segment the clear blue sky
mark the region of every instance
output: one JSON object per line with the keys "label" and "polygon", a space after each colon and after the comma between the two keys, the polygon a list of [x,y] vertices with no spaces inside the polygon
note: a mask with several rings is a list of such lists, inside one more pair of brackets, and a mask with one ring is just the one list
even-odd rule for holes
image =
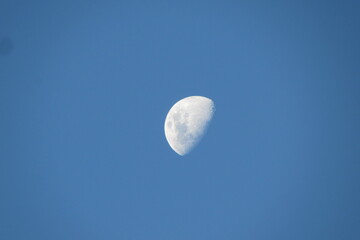
{"label": "clear blue sky", "polygon": [[[9,240],[128,240],[240,240],[275,239],[360,240],[360,2],[356,1],[109,1],[64,0],[60,1],[32,1],[0,0],[0,239]],[[184,157],[178,156],[167,144],[163,130],[163,124],[168,110],[177,100],[192,95],[202,95],[214,100],[217,111],[206,136],[192,153]]]}

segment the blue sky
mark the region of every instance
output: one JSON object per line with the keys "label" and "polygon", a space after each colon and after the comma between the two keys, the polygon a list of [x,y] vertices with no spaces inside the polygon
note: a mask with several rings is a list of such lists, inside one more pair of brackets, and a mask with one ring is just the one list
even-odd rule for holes
{"label": "blue sky", "polygon": [[[110,1],[32,1],[2,0],[0,4],[0,240],[33,239],[110,239],[155,240],[244,239],[360,239],[360,5],[358,1]],[[177,101],[190,95],[201,95],[213,99],[216,105],[216,113],[207,133],[196,149],[185,157],[178,156],[167,144],[163,130],[164,120],[169,109]]]}

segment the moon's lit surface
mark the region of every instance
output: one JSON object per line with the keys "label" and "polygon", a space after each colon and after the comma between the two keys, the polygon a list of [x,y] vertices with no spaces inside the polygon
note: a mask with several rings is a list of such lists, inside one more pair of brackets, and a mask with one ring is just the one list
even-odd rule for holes
{"label": "moon's lit surface", "polygon": [[167,141],[173,150],[180,155],[184,155],[190,152],[202,138],[214,114],[215,109],[213,100],[200,96],[190,96],[179,101],[171,108],[167,115],[164,128]]}

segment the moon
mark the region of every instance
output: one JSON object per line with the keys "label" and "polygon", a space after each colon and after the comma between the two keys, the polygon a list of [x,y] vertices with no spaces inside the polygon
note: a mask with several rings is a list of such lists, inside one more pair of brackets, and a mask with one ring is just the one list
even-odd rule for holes
{"label": "moon", "polygon": [[172,149],[178,154],[182,156],[187,154],[199,143],[207,129],[213,117],[215,110],[214,102],[210,99],[202,96],[191,96],[183,99],[174,104],[172,108],[169,111],[166,117],[164,127],[165,135],[168,142]]}

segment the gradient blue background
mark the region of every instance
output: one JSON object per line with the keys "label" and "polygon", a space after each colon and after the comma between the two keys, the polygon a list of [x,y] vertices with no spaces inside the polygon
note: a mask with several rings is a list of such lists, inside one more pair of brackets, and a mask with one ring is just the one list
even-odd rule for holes
{"label": "gradient blue background", "polygon": [[[360,1],[44,1],[0,0],[0,124],[0,239],[8,240],[121,239],[207,240],[270,239],[337,239],[360,240]],[[180,99],[192,95],[202,95],[215,100],[217,110],[206,137],[190,155],[179,157],[167,144],[163,131],[164,119],[171,106]]]}

